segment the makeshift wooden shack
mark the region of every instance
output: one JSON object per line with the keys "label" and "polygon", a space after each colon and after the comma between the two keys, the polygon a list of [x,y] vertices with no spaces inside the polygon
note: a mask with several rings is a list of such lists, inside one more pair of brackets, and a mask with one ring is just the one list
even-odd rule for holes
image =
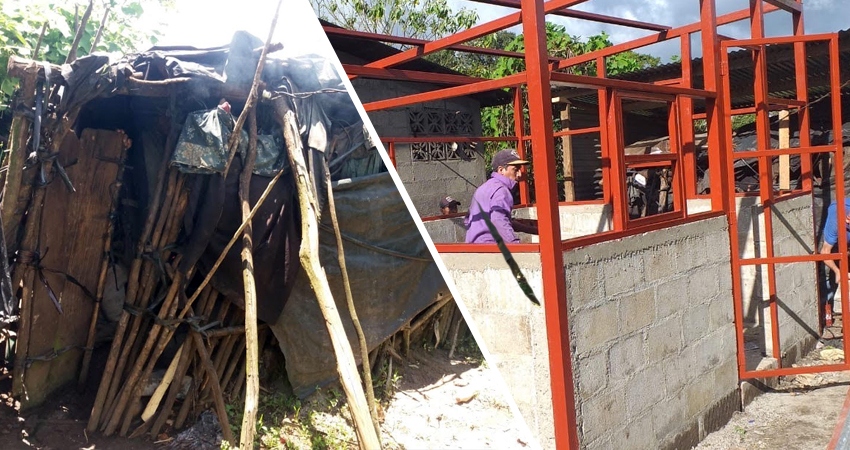
{"label": "makeshift wooden shack", "polygon": [[[252,235],[261,345],[273,333],[285,357],[287,372],[296,393],[303,395],[335,378],[334,357],[323,320],[297,258],[301,237],[299,211],[280,121],[281,110],[294,111],[308,168],[316,174],[330,172],[354,300],[373,359],[379,346],[397,331],[408,337],[415,317],[425,320],[450,300],[443,280],[336,71],[325,59],[311,55],[266,61],[255,128],[245,125],[235,157],[226,150],[236,117],[245,104],[263,42],[238,32],[229,46],[201,50],[187,47],[156,48],[112,62],[104,55],[90,55],[62,66],[11,57],[8,72],[22,81],[16,98],[0,206],[6,257],[2,257],[0,331],[10,351],[5,363],[13,378],[13,393],[25,409],[40,404],[51,394],[75,381],[99,380],[88,430],[157,435],[169,418],[178,429],[211,404],[221,413],[224,393],[239,396],[245,379],[242,271],[239,249],[226,246],[241,230],[242,212],[238,191],[247,141],[256,139],[256,159],[248,191],[254,211]],[[320,258],[341,311],[346,309],[334,235],[327,214],[321,214]],[[350,341],[356,342],[350,321],[344,320]],[[316,192],[327,192],[319,175]],[[316,209],[327,210],[322,196]]]}

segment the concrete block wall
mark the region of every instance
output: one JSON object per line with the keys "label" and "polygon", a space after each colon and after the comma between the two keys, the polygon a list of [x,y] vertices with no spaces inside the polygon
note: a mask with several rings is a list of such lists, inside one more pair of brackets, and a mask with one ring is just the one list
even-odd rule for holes
{"label": "concrete block wall", "polygon": [[737,408],[737,381],[736,348],[731,297],[731,260],[728,249],[728,230],[725,218],[721,217],[638,235],[565,253],[570,304],[571,337],[575,348],[574,372],[580,401],[579,416],[582,445],[589,449],[626,448],[689,448],[710,432],[723,425]]}
{"label": "concrete block wall", "polygon": [[[488,175],[483,155],[483,144],[478,145],[473,160],[423,161],[412,161],[410,153],[410,145],[395,145],[396,168],[420,216],[425,217],[440,215],[438,203],[442,197],[449,195],[461,202],[460,211],[468,209],[470,199],[476,188],[485,181]],[[481,136],[480,105],[476,100],[470,97],[460,97],[390,110],[370,112],[369,117],[381,137],[413,137],[409,123],[409,111],[414,110],[436,109],[468,113],[473,118],[473,127],[472,136]],[[357,78],[353,81],[353,85],[361,101],[365,103],[388,98],[410,95],[438,88],[428,84],[364,79]]]}
{"label": "concrete block wall", "polygon": [[[565,253],[577,410],[582,448],[689,448],[710,432],[722,426],[739,406],[737,387],[736,352],[731,295],[731,271],[726,218],[720,217],[576,249]],[[521,293],[500,254],[442,254],[443,259],[490,352],[495,366],[502,373],[529,427],[545,449],[554,448],[544,309],[530,304]],[[542,291],[540,260],[537,254],[514,254],[535,292]]]}
{"label": "concrete block wall", "polygon": [[[779,312],[779,328],[781,351],[783,355],[783,366],[787,366],[805,355],[812,347],[818,339],[818,314],[817,303],[818,297],[816,272],[817,268],[816,263],[778,264],[775,269]],[[775,203],[773,210],[773,225],[774,249],[776,256],[789,256],[811,254],[816,250],[813,222],[812,198],[807,195]],[[765,333],[768,337],[773,326],[769,314],[765,312]],[[772,351],[772,341],[766,338],[768,354]]]}
{"label": "concrete block wall", "polygon": [[[582,204],[578,205],[559,205],[559,212],[562,233],[561,240],[600,233],[611,229],[611,205],[595,204]],[[430,220],[423,223],[435,243],[463,243],[465,238],[465,230],[462,217]],[[512,213],[515,218],[537,219],[536,207],[516,208]],[[520,238],[525,242],[539,243],[538,236],[521,234]]]}

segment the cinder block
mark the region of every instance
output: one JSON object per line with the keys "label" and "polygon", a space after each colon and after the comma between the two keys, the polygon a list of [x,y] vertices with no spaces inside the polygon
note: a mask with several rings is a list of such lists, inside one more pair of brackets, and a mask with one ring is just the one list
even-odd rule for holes
{"label": "cinder block", "polygon": [[695,417],[709,406],[714,401],[714,391],[713,386],[714,380],[713,373],[709,373],[703,375],[687,386],[685,391],[687,402],[686,418],[690,419]]}
{"label": "cinder block", "polygon": [[571,310],[581,309],[586,306],[598,304],[603,300],[600,278],[600,266],[596,264],[585,264],[581,265],[573,265],[568,268],[567,278],[570,294],[568,301]]}
{"label": "cinder block", "polygon": [[619,301],[619,327],[621,335],[626,335],[645,327],[651,324],[655,318],[655,310],[654,289],[650,288],[639,292],[622,297]]}
{"label": "cinder block", "polygon": [[532,359],[529,355],[528,357],[511,357],[506,359],[502,359],[494,365],[503,378],[509,389],[511,394],[514,399],[526,401],[534,399],[534,384],[528,381],[533,379],[532,366]]}
{"label": "cinder block", "polygon": [[620,428],[626,421],[624,390],[620,389],[606,390],[595,396],[583,402],[581,406],[582,430],[585,440],[589,442],[593,441],[602,436],[609,435],[613,429]]}
{"label": "cinder block", "polygon": [[648,367],[644,370],[638,373],[627,383],[626,398],[626,405],[628,417],[633,420],[635,420],[645,414],[646,410],[664,398],[665,394],[664,386],[659,385],[659,380],[663,379],[663,372],[661,364],[656,364]]}
{"label": "cinder block", "polygon": [[718,367],[714,370],[715,386],[715,397],[719,398],[731,391],[737,389],[738,385],[737,359],[731,358],[726,361],[717,366]]}
{"label": "cinder block", "polygon": [[649,283],[669,277],[677,273],[678,268],[674,261],[675,259],[675,254],[673,250],[670,246],[662,246],[660,247],[648,249],[643,256],[646,276],[646,282]]}
{"label": "cinder block", "polygon": [[[697,270],[689,277],[688,296],[691,302],[697,303],[701,303],[713,298],[719,293],[718,274],[715,270]],[[712,251],[718,251],[713,246]]]}
{"label": "cinder block", "polygon": [[[724,347],[725,342],[723,338],[723,329],[719,329],[694,344],[693,350],[695,357],[695,369],[700,373],[704,373],[711,370],[727,359],[728,353]],[[733,344],[732,349],[735,348]]]}
{"label": "cinder block", "polygon": [[619,257],[604,263],[604,293],[607,298],[624,292],[633,291],[637,288],[643,285],[643,263],[642,258],[638,257],[624,256]]}
{"label": "cinder block", "polygon": [[527,316],[490,313],[476,314],[476,325],[486,341],[489,352],[505,355],[514,355],[518,356],[531,355],[531,338]]}
{"label": "cinder block", "polygon": [[639,450],[650,449],[655,449],[657,445],[652,427],[652,418],[647,415],[636,420],[627,425],[623,432],[616,437],[620,437],[619,444],[614,448]]}
{"label": "cinder block", "polygon": [[617,333],[617,312],[614,305],[603,305],[603,306],[591,309],[585,310],[575,314],[571,322],[574,326],[574,330],[577,353],[583,353],[588,352],[616,337]]}
{"label": "cinder block", "polygon": [[608,367],[607,354],[604,351],[578,360],[575,368],[578,376],[579,393],[582,398],[588,397],[607,386],[608,376]]}
{"label": "cinder block", "polygon": [[691,306],[685,311],[683,324],[685,344],[687,345],[704,337],[709,333],[711,317],[708,304],[697,304]]}
{"label": "cinder block", "polygon": [[653,428],[657,442],[662,442],[670,438],[687,423],[685,419],[685,412],[686,402],[684,397],[680,395],[668,395],[668,397],[655,405],[652,409],[650,415],[653,421]]}
{"label": "cinder block", "polygon": [[714,330],[722,326],[734,322],[734,316],[733,301],[731,297],[727,297],[720,295],[710,303],[709,307],[710,321],[710,329]]}
{"label": "cinder block", "polygon": [[682,276],[665,282],[656,287],[656,296],[657,318],[660,320],[677,312],[684,311],[688,304],[687,289],[688,277]]}
{"label": "cinder block", "polygon": [[650,364],[658,362],[669,356],[676,354],[684,345],[683,337],[682,322],[680,317],[672,317],[665,320],[654,324],[647,332],[646,342],[647,360]]}
{"label": "cinder block", "polygon": [[643,336],[639,334],[623,340],[616,342],[611,348],[609,352],[610,378],[612,383],[617,383],[626,380],[645,364],[643,349]]}

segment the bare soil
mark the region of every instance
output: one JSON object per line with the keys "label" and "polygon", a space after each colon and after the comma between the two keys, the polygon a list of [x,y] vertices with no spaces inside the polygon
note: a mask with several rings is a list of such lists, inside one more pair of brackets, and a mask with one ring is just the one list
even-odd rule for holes
{"label": "bare soil", "polygon": [[[806,374],[782,378],[777,388],[758,397],[741,412],[736,413],[725,427],[709,435],[695,448],[702,450],[774,449],[819,450],[826,448],[835,427],[850,385],[850,372],[830,372],[817,374]],[[840,348],[840,327],[832,327],[824,334],[835,339],[824,340],[824,348],[814,350],[795,365],[810,366],[843,362],[843,352]]]}
{"label": "bare soil", "polygon": [[[523,448],[528,445],[520,439],[521,432],[502,393],[495,386],[494,374],[481,359],[459,356],[449,359],[446,350],[411,349],[411,354],[403,363],[395,362],[389,383],[383,378],[375,382],[381,392],[384,386],[390,388],[379,413],[382,423],[382,441],[385,447],[395,449],[448,448]],[[171,432],[160,436],[162,443],[156,443],[146,437],[131,440],[119,437],[105,437],[101,434],[87,435],[85,428],[95,393],[77,393],[74,387],[70,388],[44,406],[19,416],[14,403],[6,394],[0,394],[0,449],[109,449],[132,450],[162,449],[177,433]],[[272,382],[264,387],[261,396],[262,425],[257,444],[262,448],[357,448],[347,408],[339,389],[325,388],[302,403]],[[231,424],[239,423],[238,411],[241,405],[227,405],[232,411]],[[9,392],[9,379],[0,382],[0,392]]]}

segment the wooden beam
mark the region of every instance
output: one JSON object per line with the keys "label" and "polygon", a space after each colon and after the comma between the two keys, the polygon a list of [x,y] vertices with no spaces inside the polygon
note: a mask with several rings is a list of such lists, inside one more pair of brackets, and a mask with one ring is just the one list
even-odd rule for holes
{"label": "wooden beam", "polygon": [[[783,110],[779,112],[779,148],[782,149],[790,148],[790,112],[787,110]],[[779,156],[779,186],[780,190],[790,190],[790,155],[786,154]]]}

